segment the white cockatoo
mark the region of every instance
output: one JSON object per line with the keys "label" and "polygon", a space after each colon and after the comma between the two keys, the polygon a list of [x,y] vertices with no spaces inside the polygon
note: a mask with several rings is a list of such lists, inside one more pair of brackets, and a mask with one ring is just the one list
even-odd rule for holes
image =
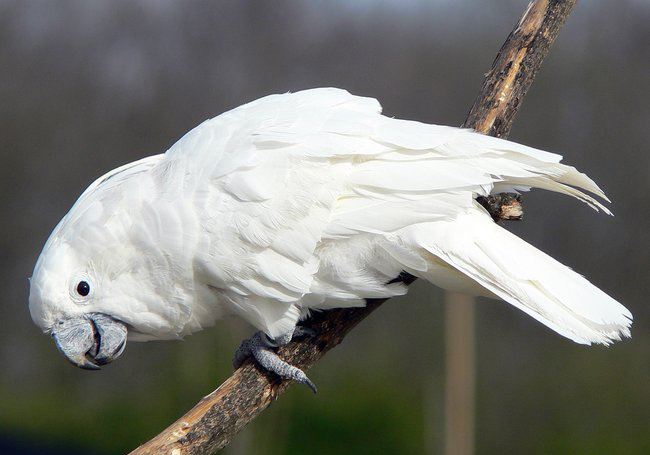
{"label": "white cockatoo", "polygon": [[607,344],[629,335],[632,316],[627,309],[578,274],[496,224],[476,198],[506,191],[517,192],[540,188],[572,196],[608,214],[609,210],[587,192],[606,200],[604,193],[592,180],[574,168],[560,163],[561,156],[463,129],[383,117],[378,101],[329,87],[264,97],[201,123],[165,152],[112,170],[91,184],[53,231],[38,260],[31,279],[29,306],[34,323],[52,335],[60,351],[78,367],[95,369],[121,355],[127,339],[134,341],[178,339],[213,325],[221,316],[238,315],[259,330],[235,355],[236,364],[249,354],[271,372],[312,385],[303,372],[279,359],[272,349],[304,331],[297,324],[314,310],[363,306],[366,300],[406,294],[405,275],[421,278],[445,289],[503,299],[574,342]]}

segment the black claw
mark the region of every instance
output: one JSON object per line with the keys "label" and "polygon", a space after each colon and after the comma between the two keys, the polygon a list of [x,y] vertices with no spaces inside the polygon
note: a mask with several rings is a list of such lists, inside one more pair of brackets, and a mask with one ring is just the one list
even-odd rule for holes
{"label": "black claw", "polygon": [[307,377],[305,375],[305,378],[306,379],[298,381],[306,385],[311,389],[314,394],[317,394],[317,388],[315,384]]}
{"label": "black claw", "polygon": [[249,340],[244,340],[240,345],[236,351],[233,357],[232,361],[233,369],[236,370],[242,366],[243,364],[252,354],[250,350],[250,344]]}
{"label": "black claw", "polygon": [[293,366],[294,370],[292,375],[294,380],[299,383],[307,385],[312,391],[315,395],[317,392],[317,388],[316,386],[303,371]]}
{"label": "black claw", "polygon": [[314,337],[318,334],[317,333],[314,329],[308,327],[302,326],[296,326],[295,330],[294,331],[292,339],[295,339],[309,337]]}

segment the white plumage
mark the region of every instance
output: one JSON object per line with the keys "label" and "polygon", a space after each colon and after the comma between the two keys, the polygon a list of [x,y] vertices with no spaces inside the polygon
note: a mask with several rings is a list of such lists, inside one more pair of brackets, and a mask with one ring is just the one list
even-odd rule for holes
{"label": "white plumage", "polygon": [[[36,266],[31,284],[30,307],[34,320],[46,331],[59,319],[99,311],[129,325],[129,339],[175,339],[209,326],[223,315],[236,314],[274,338],[289,332],[311,310],[364,305],[365,299],[404,295],[408,288],[393,279],[404,271],[448,289],[502,298],[576,343],[607,343],[628,335],[632,317],[628,310],[574,272],[494,223],[474,197],[504,191],[523,191],[536,187],[571,195],[608,214],[608,210],[588,193],[607,199],[591,178],[560,162],[560,156],[466,130],[384,117],[377,100],[353,96],[343,90],[325,88],[265,97],[208,120],[188,133],[164,154],[152,156],[113,171],[91,185],[51,235]],[[91,283],[91,294],[80,299],[73,289],[81,276]]]}

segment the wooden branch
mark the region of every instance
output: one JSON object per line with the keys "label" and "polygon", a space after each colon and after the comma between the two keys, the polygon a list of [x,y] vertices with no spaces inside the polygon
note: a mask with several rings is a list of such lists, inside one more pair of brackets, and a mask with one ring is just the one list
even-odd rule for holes
{"label": "wooden branch", "polygon": [[[530,4],[517,26],[509,36],[498,54],[464,125],[473,128],[481,132],[501,137],[507,134],[522,100],[559,30],[575,4],[575,0],[536,0]],[[289,384],[260,370],[253,362],[247,361],[215,391],[205,397],[183,416],[152,439],[131,452],[132,455],[158,454],[181,455],[192,455],[212,453],[226,446],[239,431],[283,393]],[[348,332],[382,304],[386,299],[370,300],[365,308],[333,310],[317,314],[305,324],[317,332],[318,336],[291,343],[279,349],[280,356],[288,362],[306,370],[319,360],[325,353],[341,342]],[[414,278],[405,274],[402,278],[408,285]]]}
{"label": "wooden branch", "polygon": [[577,0],[537,0],[530,3],[516,27],[510,34],[496,56],[491,69],[486,76],[482,87],[465,121],[464,126],[495,137],[506,137],[509,133],[515,116],[526,93],[530,87],[543,61],[566,19],[574,7]]}

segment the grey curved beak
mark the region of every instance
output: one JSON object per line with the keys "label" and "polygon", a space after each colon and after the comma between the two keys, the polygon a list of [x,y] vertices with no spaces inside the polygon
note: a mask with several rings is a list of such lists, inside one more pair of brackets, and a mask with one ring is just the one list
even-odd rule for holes
{"label": "grey curved beak", "polygon": [[92,313],[87,315],[65,319],[57,322],[52,329],[52,336],[58,349],[71,363],[83,369],[95,370],[119,357],[123,353],[127,338],[127,328],[125,324],[101,313]]}

